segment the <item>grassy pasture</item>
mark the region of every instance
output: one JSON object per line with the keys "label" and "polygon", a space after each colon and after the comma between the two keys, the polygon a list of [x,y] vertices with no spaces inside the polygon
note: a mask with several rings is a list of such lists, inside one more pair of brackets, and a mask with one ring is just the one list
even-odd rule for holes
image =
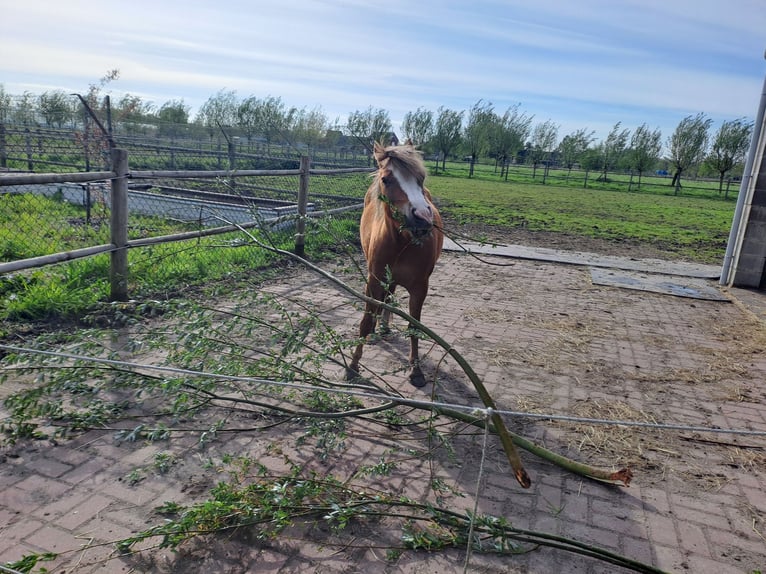
{"label": "grassy pasture", "polygon": [[458,223],[526,229],[530,231],[545,231],[618,242],[643,243],[668,253],[669,258],[680,258],[712,264],[720,262],[724,253],[734,210],[734,201],[722,201],[717,195],[706,197],[682,195],[677,196],[644,192],[632,193],[602,189],[508,182],[479,178],[470,179],[447,176],[430,176],[427,183],[446,215]]}

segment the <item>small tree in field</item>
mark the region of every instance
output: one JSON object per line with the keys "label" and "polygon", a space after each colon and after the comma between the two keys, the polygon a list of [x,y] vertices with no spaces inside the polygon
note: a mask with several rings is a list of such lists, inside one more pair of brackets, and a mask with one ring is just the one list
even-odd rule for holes
{"label": "small tree in field", "polygon": [[684,172],[701,162],[705,156],[708,140],[708,131],[712,123],[711,119],[705,117],[705,113],[699,113],[694,116],[688,116],[681,120],[673,134],[668,140],[667,144],[670,154],[670,162],[674,169],[673,178],[671,184],[674,188],[674,194],[678,195],[681,185],[681,177]]}
{"label": "small tree in field", "polygon": [[650,130],[646,124],[643,124],[636,129],[631,138],[629,154],[629,163],[631,170],[631,178],[629,188],[629,192],[632,188],[633,172],[638,172],[638,188],[640,190],[642,174],[652,168],[656,163],[660,154],[661,148],[661,131],[658,129]]}
{"label": "small tree in field", "polygon": [[743,161],[748,149],[753,128],[753,123],[742,118],[722,123],[714,139],[706,161],[710,167],[719,173],[719,196],[722,192],[725,175],[737,164]]}
{"label": "small tree in field", "polygon": [[629,129],[620,129],[621,122],[617,122],[613,127],[607,137],[598,147],[601,154],[601,167],[602,173],[600,177],[602,181],[607,182],[608,178],[607,174],[610,169],[614,169],[617,166],[625,151],[630,134]]}
{"label": "small tree in field", "polygon": [[555,149],[558,135],[558,125],[550,120],[547,120],[536,125],[532,132],[530,153],[528,157],[533,166],[533,179],[535,178],[537,166],[548,159],[552,151]]}
{"label": "small tree in field", "polygon": [[490,152],[494,154],[497,162],[501,164],[501,176],[507,179],[509,164],[522,148],[529,136],[531,123],[533,118],[520,110],[520,105],[516,104],[508,108],[502,116],[495,114],[490,130],[489,137]]}
{"label": "small tree in field", "polygon": [[432,111],[421,108],[419,108],[414,112],[407,112],[403,118],[402,127],[403,134],[405,138],[410,140],[415,146],[422,147],[432,139],[434,131],[434,115]]}
{"label": "small tree in field", "polygon": [[586,128],[583,128],[565,136],[560,143],[558,148],[559,158],[563,166],[567,168],[567,180],[568,182],[571,171],[575,164],[579,162],[586,151],[592,142],[594,137],[594,131],[588,132]]}
{"label": "small tree in field", "polygon": [[461,140],[461,130],[463,115],[463,111],[459,112],[445,108],[442,106],[438,108],[433,141],[436,151],[440,153],[442,157],[442,171],[445,170],[447,156],[458,146]]}
{"label": "small tree in field", "polygon": [[495,116],[492,104],[489,102],[483,102],[479,99],[470,110],[467,124],[464,129],[463,140],[471,158],[469,170],[469,178],[473,176],[474,172],[474,166],[480,154],[484,152],[489,145],[490,135],[494,121]]}

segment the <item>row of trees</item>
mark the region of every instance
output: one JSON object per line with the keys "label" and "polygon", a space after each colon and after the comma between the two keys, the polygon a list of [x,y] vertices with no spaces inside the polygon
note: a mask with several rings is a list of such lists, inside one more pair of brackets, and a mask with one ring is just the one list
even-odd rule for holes
{"label": "row of trees", "polygon": [[[436,158],[445,170],[447,158],[466,157],[470,163],[469,176],[473,176],[475,162],[489,157],[506,176],[509,165],[518,161],[533,165],[533,176],[539,166],[553,164],[571,171],[575,166],[598,173],[605,180],[609,171],[626,170],[637,175],[639,188],[643,175],[654,170],[661,160],[672,169],[672,186],[678,191],[682,177],[695,170],[718,175],[720,191],[728,174],[744,161],[752,131],[753,123],[742,118],[723,122],[715,133],[711,135],[712,120],[701,113],[683,118],[674,131],[664,142],[660,131],[643,124],[631,131],[617,123],[602,141],[596,142],[593,131],[583,128],[559,138],[559,126],[551,120],[537,122],[517,104],[503,111],[496,110],[490,101],[478,100],[467,112],[440,107],[435,111],[419,108],[404,115],[401,125],[402,135]],[[319,106],[312,109],[291,107],[275,96],[238,98],[234,90],[221,90],[206,101],[192,119],[191,108],[182,100],[171,100],[157,106],[129,93],[110,105],[111,118],[126,132],[152,133],[173,138],[189,134],[206,133],[211,139],[224,132],[268,144],[288,144],[305,148],[334,147],[344,140],[346,144],[371,148],[371,142],[392,138],[393,125],[387,111],[371,107],[350,112],[344,125],[337,119],[331,121]],[[64,127],[82,119],[87,127],[88,118],[83,103],[105,116],[103,92],[108,84],[119,77],[118,70],[111,70],[79,99],[60,91],[11,97],[0,87],[0,123]],[[663,142],[667,152],[663,158]]]}

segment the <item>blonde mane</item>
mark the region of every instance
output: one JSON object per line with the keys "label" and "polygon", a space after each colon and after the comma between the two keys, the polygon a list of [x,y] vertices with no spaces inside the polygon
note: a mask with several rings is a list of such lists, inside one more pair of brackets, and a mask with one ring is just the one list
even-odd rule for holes
{"label": "blonde mane", "polygon": [[385,169],[391,161],[398,168],[410,172],[422,186],[427,173],[423,160],[421,152],[411,145],[390,146],[383,148],[376,144],[374,154],[380,168]]}

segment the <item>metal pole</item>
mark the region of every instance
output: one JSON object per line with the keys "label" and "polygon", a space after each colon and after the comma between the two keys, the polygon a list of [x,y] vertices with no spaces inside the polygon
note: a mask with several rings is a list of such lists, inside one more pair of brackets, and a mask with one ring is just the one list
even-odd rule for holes
{"label": "metal pole", "polygon": [[752,172],[758,145],[761,136],[766,108],[766,77],[764,77],[761,96],[755,122],[751,141],[743,173],[732,223],[719,281],[720,285],[729,285],[733,279],[733,271],[732,266],[733,256],[737,242],[740,241],[740,231],[742,215],[747,201],[748,190],[753,176]]}

